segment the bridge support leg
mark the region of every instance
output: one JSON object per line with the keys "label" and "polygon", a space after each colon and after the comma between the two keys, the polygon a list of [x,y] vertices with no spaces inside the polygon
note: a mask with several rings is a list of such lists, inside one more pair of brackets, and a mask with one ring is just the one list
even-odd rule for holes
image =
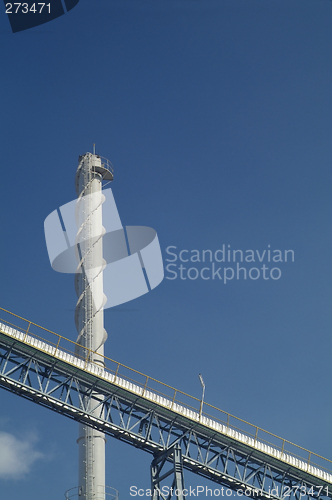
{"label": "bridge support leg", "polygon": [[[184,487],[183,468],[181,447],[178,445],[177,445],[156,456],[152,462],[151,467],[151,500],[169,500],[172,498],[179,500],[185,500],[184,491]],[[161,486],[162,481],[168,478],[173,475],[171,486],[167,485]],[[164,469],[165,464],[169,465],[169,462],[173,462],[171,468],[165,471]]]}

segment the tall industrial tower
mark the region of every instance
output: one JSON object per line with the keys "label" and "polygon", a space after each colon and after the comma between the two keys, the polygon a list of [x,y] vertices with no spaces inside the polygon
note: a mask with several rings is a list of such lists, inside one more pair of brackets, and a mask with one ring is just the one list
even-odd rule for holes
{"label": "tall industrial tower", "polygon": [[[105,264],[103,257],[103,236],[105,232],[102,222],[102,205],[105,198],[102,192],[102,181],[113,181],[113,174],[110,162],[103,159],[94,153],[85,154],[79,157],[79,163],[76,175],[76,190],[78,198],[76,210],[76,221],[78,229],[76,240],[76,248],[78,263],[77,271],[75,277],[75,286],[78,299],[75,312],[75,320],[78,333],[77,343],[81,346],[77,354],[85,359],[88,357],[90,361],[104,366],[104,346],[107,336],[104,326],[104,317],[103,310],[106,300],[103,290],[103,271]],[[79,424],[79,436],[77,441],[79,448],[79,471],[78,496],[83,500],[105,500],[105,435],[83,424]],[[94,410],[102,396],[96,393],[86,401],[92,414],[99,410]]]}

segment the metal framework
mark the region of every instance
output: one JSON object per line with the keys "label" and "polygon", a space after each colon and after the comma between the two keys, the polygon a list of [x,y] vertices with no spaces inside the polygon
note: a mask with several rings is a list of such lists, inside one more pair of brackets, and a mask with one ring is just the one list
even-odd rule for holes
{"label": "metal framework", "polygon": [[[151,470],[152,500],[168,500],[173,497],[179,500],[184,500],[189,491],[184,488],[182,468],[215,482],[220,490],[224,488],[255,498],[277,500],[287,498],[298,500],[332,498],[332,481],[320,478],[286,462],[252,447],[175,411],[144,397],[144,389],[139,395],[116,383],[116,373],[113,383],[92,372],[57,357],[56,350],[53,355],[40,348],[2,332],[0,327],[0,387],[138,448],[153,455]],[[173,486],[165,494],[161,483],[173,475]],[[170,463],[174,467],[166,471]]]}
{"label": "metal framework", "polygon": [[[185,498],[186,490],[184,486],[182,453],[181,446],[177,444],[172,447],[157,455],[152,462],[151,467],[151,486],[152,500],[166,500],[171,499],[174,493],[178,500],[184,500]],[[160,483],[169,477],[172,477],[172,482],[171,486],[162,486]],[[166,472],[162,473],[163,469],[172,457],[172,467]]]}

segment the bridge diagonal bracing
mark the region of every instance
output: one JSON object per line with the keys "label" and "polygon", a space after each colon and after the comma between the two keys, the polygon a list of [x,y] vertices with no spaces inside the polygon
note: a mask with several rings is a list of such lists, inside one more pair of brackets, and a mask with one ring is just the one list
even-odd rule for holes
{"label": "bridge diagonal bracing", "polygon": [[[307,463],[305,471],[302,462],[285,454],[284,450],[278,451],[272,448],[265,452],[260,442],[248,437],[246,441],[233,429],[218,424],[196,412],[175,403],[175,396],[172,401],[162,398],[148,389],[147,384],[137,385],[119,376],[118,369],[112,373],[94,365],[87,360],[82,360],[51,345],[36,339],[24,332],[11,329],[0,323],[0,387],[93,428],[153,455],[152,468],[153,473],[152,482],[156,486],[164,478],[158,467],[160,463],[173,463],[177,484],[182,484],[182,468],[214,482],[220,488],[225,488],[253,498],[272,499],[291,498],[295,500],[332,498],[332,473],[314,467]],[[158,500],[158,492],[153,492],[154,498]],[[181,468],[178,462],[181,456]]]}

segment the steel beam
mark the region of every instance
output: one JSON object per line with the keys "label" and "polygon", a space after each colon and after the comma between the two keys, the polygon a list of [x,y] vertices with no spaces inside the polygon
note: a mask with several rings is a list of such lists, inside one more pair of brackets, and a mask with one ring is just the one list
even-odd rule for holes
{"label": "steel beam", "polygon": [[[185,500],[185,493],[183,473],[183,468],[182,451],[180,445],[178,444],[161,453],[155,455],[155,457],[151,465],[151,496],[152,500],[169,500],[174,497],[178,500]],[[163,486],[162,482],[172,476],[172,481],[170,486],[167,485]],[[172,464],[171,468],[164,472],[165,466],[169,466],[170,460]]]}

